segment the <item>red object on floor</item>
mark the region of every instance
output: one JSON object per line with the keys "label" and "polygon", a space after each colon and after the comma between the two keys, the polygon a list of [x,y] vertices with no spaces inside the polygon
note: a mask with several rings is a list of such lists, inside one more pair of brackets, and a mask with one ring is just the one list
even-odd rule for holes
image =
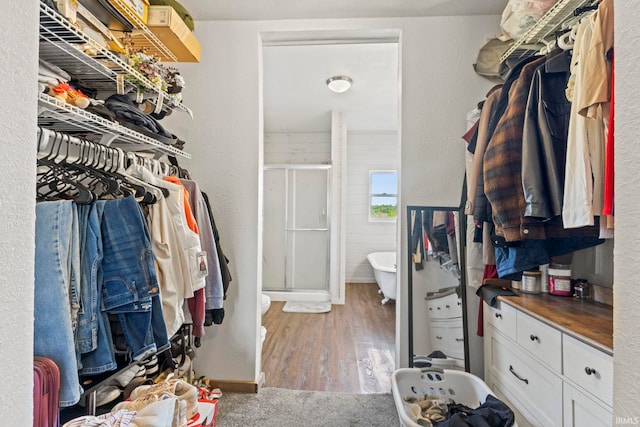
{"label": "red object on floor", "polygon": [[218,400],[206,400],[200,399],[198,402],[198,413],[187,422],[187,427],[215,427],[218,408]]}
{"label": "red object on floor", "polygon": [[33,427],[55,427],[59,425],[59,413],[58,402],[60,386],[60,374],[58,366],[49,358],[35,356],[33,364]]}

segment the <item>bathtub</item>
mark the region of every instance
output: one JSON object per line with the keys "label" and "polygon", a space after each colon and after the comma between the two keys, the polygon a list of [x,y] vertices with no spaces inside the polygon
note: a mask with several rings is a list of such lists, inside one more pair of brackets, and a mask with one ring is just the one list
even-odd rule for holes
{"label": "bathtub", "polygon": [[381,304],[385,304],[391,299],[396,300],[396,294],[397,283],[396,278],[396,252],[375,252],[367,255],[367,259],[373,268],[376,281],[384,298]]}

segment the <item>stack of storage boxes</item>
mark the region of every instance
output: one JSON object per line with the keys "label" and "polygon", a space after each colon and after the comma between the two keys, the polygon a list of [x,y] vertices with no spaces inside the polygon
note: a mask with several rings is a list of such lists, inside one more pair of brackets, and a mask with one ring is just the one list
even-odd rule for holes
{"label": "stack of storage boxes", "polygon": [[168,47],[177,58],[178,62],[199,62],[201,55],[201,47],[195,36],[173,8],[169,6],[150,6],[149,11],[147,25],[152,32]]}

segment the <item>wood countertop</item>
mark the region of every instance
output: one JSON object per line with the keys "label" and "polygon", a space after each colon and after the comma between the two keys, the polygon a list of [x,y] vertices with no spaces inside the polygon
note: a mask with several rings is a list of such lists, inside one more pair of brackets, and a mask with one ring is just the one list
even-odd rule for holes
{"label": "wood countertop", "polygon": [[613,311],[611,306],[595,302],[580,300],[570,297],[555,296],[544,293],[540,294],[530,294],[514,291],[520,296],[499,296],[498,300],[502,301],[575,338],[608,354],[613,356]]}

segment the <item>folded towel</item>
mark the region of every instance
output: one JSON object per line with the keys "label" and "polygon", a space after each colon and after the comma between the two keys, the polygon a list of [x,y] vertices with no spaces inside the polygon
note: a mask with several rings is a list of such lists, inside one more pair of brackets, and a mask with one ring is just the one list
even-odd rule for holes
{"label": "folded towel", "polygon": [[519,296],[508,288],[503,286],[495,285],[485,284],[478,288],[475,294],[480,297],[492,307],[497,307],[497,296]]}

